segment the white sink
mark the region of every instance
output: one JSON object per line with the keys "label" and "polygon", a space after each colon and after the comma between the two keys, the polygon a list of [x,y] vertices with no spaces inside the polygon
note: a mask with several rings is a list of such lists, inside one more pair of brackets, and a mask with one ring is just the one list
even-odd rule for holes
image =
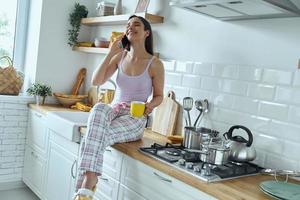
{"label": "white sink", "polygon": [[62,136],[72,141],[76,142],[80,142],[80,135],[79,128],[87,125],[88,118],[90,113],[86,112],[80,112],[60,111],[55,111],[51,112],[48,112],[46,118],[46,123],[49,128],[53,131]]}

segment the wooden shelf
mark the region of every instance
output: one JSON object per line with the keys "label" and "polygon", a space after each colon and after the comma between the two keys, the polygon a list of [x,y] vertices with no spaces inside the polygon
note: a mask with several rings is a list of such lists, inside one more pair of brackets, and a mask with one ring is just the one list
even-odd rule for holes
{"label": "wooden shelf", "polygon": [[[84,18],[81,20],[81,24],[89,26],[108,25],[122,25],[127,23],[128,19],[132,14],[125,14],[123,15],[114,15],[110,16],[96,17]],[[146,19],[151,23],[163,23],[164,17],[147,13],[135,13],[135,15],[144,17]]]}
{"label": "wooden shelf", "polygon": [[[103,54],[107,54],[109,52],[109,48],[104,48],[88,47],[76,47],[76,46],[71,49],[74,51],[76,51],[88,53]],[[159,59],[159,53],[155,52],[154,51],[154,56],[158,57]]]}
{"label": "wooden shelf", "polygon": [[88,53],[104,54],[107,54],[109,52],[109,48],[105,48],[89,47],[73,47],[73,51],[78,51]]}

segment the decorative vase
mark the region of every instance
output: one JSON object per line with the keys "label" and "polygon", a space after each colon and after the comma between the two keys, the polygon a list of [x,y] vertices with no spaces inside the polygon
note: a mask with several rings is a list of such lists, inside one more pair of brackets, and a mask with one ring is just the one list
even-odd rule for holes
{"label": "decorative vase", "polygon": [[118,15],[122,14],[122,0],[117,0],[117,2],[114,9],[114,15]]}
{"label": "decorative vase", "polygon": [[46,97],[36,95],[35,97],[36,101],[36,105],[44,105]]}

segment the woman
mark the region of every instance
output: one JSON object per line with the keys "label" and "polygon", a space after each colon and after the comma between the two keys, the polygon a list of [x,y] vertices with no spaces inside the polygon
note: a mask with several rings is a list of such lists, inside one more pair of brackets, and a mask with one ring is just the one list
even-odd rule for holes
{"label": "woman", "polygon": [[[92,80],[92,85],[100,85],[104,83],[118,70],[116,81],[118,86],[116,93],[116,103],[113,107],[103,104],[96,104],[91,112],[88,122],[87,131],[85,138],[82,142],[81,149],[81,155],[79,165],[79,173],[77,178],[77,182],[75,200],[89,200],[93,197],[97,182],[97,176],[100,176],[102,172],[103,156],[106,147],[113,144],[138,140],[142,137],[146,121],[146,117],[136,118],[131,117],[129,113],[131,101],[140,101],[146,102],[145,106],[144,116],[148,115],[156,107],[161,103],[163,98],[164,76],[164,71],[162,62],[157,58],[153,56],[152,30],[150,25],[144,18],[134,15],[129,18],[124,36],[120,36],[112,45],[109,52],[100,66],[95,70]],[[126,34],[129,42],[126,49],[122,48],[121,41]],[[152,93],[152,98],[150,102],[145,101]]]}

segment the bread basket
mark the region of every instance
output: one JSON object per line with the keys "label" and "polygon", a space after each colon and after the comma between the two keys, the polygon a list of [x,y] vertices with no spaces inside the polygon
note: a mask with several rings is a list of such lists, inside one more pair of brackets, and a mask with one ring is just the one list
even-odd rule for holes
{"label": "bread basket", "polygon": [[75,102],[81,102],[86,98],[87,98],[88,95],[68,95],[60,93],[53,93],[53,94],[57,99],[59,103],[65,107],[69,107],[75,104],[77,103]]}

